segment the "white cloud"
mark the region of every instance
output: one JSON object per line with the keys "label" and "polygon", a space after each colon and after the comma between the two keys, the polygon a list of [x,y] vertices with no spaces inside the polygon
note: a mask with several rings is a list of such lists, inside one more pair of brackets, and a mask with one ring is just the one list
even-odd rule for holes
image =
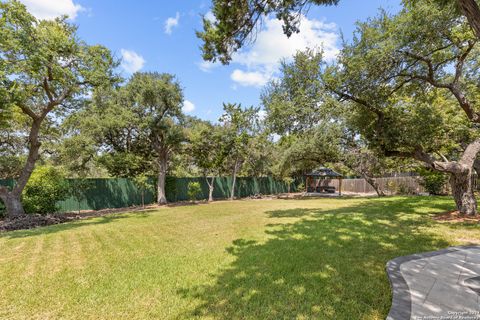
{"label": "white cloud", "polygon": [[178,11],[175,16],[176,17],[169,17],[165,22],[165,29],[164,29],[166,34],[171,34],[174,27],[178,26],[180,17],[180,15]]}
{"label": "white cloud", "polygon": [[183,104],[182,111],[185,113],[189,113],[194,111],[195,110],[195,106],[191,101],[187,100],[185,100]]}
{"label": "white cloud", "polygon": [[208,11],[205,15],[205,17],[204,15],[205,19],[213,23],[216,22],[216,19],[212,11]]}
{"label": "white cloud", "polygon": [[145,61],[143,57],[134,51],[123,49],[121,49],[121,53],[122,57],[121,67],[128,73],[134,73],[138,71],[144,67]]}
{"label": "white cloud", "polygon": [[202,61],[198,63],[197,64],[201,71],[207,72],[211,72],[211,70],[219,66],[220,64],[217,62],[214,63],[209,61]]}
{"label": "white cloud", "polygon": [[240,70],[241,69],[236,69],[232,72],[231,77],[231,79],[235,82],[242,86],[253,86],[260,87],[264,85],[268,82],[269,78],[269,76],[264,73],[257,71],[248,72]]}
{"label": "white cloud", "polygon": [[86,10],[82,6],[73,2],[73,0],[20,0],[27,8],[29,12],[39,19],[53,19],[62,15],[68,15],[71,20],[74,20],[79,12]]}
{"label": "white cloud", "polygon": [[236,68],[231,75],[232,79],[242,85],[247,85],[258,86],[262,85],[272,78],[278,70],[280,60],[291,58],[297,51],[309,48],[322,48],[324,52],[324,59],[329,60],[333,60],[337,55],[339,51],[337,44],[339,37],[335,23],[326,23],[315,19],[301,18],[300,27],[301,32],[293,35],[289,38],[284,35],[282,27],[282,22],[270,16],[264,22],[264,27],[258,34],[255,42],[252,47],[247,50],[243,50],[237,53],[233,57],[232,62],[243,66],[247,70],[243,71]]}

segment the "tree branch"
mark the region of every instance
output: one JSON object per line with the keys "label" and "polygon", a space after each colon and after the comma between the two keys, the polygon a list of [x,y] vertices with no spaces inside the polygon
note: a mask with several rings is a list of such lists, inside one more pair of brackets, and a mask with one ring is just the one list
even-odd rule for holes
{"label": "tree branch", "polygon": [[43,80],[42,86],[48,98],[50,103],[52,103],[54,102],[54,98],[50,90],[49,82],[47,78],[45,76]]}
{"label": "tree branch", "polygon": [[466,58],[473,48],[476,42],[472,41],[468,41],[468,45],[465,51],[457,58],[458,60],[455,69],[455,75],[453,83],[457,84],[463,72],[463,68],[465,61]]}
{"label": "tree branch", "polygon": [[480,152],[480,138],[474,141],[467,146],[459,162],[463,165],[464,165],[470,168],[472,167],[474,163],[478,153]]}
{"label": "tree branch", "polygon": [[421,75],[411,72],[404,71],[397,75],[401,77],[407,77],[412,80],[415,79],[424,81],[437,88],[447,89],[454,95],[462,109],[470,120],[476,123],[480,123],[480,116],[474,109],[463,91],[459,88],[458,83],[463,71],[463,66],[468,55],[472,50],[476,42],[472,41],[469,41],[467,48],[462,54],[456,56],[457,62],[455,68],[454,80],[449,83],[444,83],[435,79],[435,71],[443,62],[439,64],[435,67],[431,59],[417,54],[406,51],[398,51],[401,53],[413,58],[426,64],[428,69],[427,75]]}
{"label": "tree branch", "polygon": [[469,169],[461,163],[456,161],[445,161],[447,162],[436,161],[432,156],[427,153],[423,151],[421,147],[417,147],[414,152],[406,152],[391,150],[384,151],[386,157],[391,157],[414,158],[414,159],[425,163],[433,169],[443,172],[452,173],[460,173]]}
{"label": "tree branch", "polygon": [[19,103],[18,106],[22,111],[23,113],[27,115],[34,120],[38,119],[40,117],[28,107],[23,104],[24,103]]}

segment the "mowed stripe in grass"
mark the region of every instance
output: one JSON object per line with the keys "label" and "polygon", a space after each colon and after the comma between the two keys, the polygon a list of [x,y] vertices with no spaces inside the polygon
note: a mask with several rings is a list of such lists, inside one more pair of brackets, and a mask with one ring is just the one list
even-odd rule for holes
{"label": "mowed stripe in grass", "polygon": [[114,215],[32,230],[0,233],[0,319],[146,319],[384,319],[390,305],[390,288],[384,268],[387,261],[394,257],[463,243],[467,239],[480,242],[480,233],[477,226],[442,224],[431,219],[432,214],[452,209],[453,203],[449,198],[415,197],[397,197],[380,199],[249,200],[177,207]]}

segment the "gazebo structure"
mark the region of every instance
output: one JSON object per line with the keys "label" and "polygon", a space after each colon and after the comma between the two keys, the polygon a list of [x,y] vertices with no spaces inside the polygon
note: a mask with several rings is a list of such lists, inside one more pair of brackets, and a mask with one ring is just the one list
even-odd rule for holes
{"label": "gazebo structure", "polygon": [[306,194],[315,194],[330,193],[332,194],[336,192],[335,186],[330,186],[329,184],[332,179],[339,179],[338,188],[338,192],[341,196],[342,184],[342,175],[329,168],[322,167],[309,173],[305,175]]}

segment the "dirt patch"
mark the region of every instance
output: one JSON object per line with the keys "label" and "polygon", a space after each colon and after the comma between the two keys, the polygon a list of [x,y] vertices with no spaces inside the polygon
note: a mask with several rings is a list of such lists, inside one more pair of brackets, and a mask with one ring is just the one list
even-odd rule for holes
{"label": "dirt patch", "polygon": [[453,222],[480,223],[480,215],[474,216],[469,216],[461,213],[455,210],[456,211],[450,211],[446,212],[436,215],[433,219],[440,222]]}

